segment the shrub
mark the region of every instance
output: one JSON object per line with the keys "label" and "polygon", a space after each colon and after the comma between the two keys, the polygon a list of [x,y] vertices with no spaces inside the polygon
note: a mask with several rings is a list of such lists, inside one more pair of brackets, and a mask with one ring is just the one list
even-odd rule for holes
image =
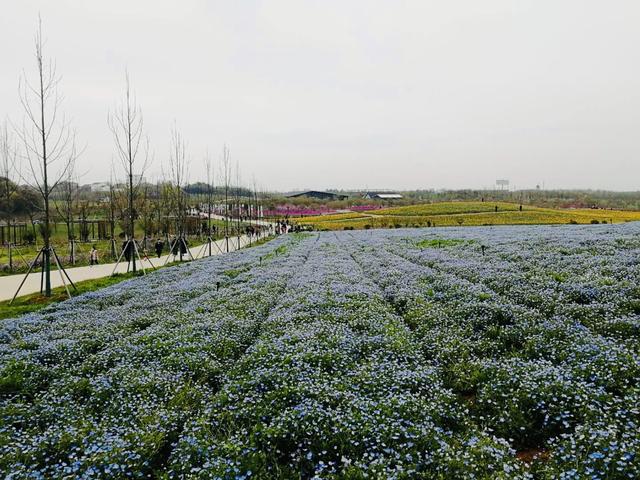
{"label": "shrub", "polygon": [[35,242],[36,238],[36,237],[33,231],[31,230],[26,230],[23,236],[23,241],[27,243],[28,244],[32,244]]}

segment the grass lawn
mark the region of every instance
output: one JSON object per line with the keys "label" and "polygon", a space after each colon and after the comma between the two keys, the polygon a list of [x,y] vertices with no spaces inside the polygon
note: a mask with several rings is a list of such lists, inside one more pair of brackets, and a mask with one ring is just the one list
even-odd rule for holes
{"label": "grass lawn", "polygon": [[[112,254],[111,240],[91,240],[87,242],[75,242],[75,262],[71,265],[70,256],[70,248],[65,224],[52,224],[52,234],[51,241],[64,267],[73,266],[82,266],[89,265],[89,253],[94,244],[98,252],[99,259],[103,262],[115,262],[120,253],[124,239],[118,236],[122,231],[119,226],[116,230],[116,253],[115,258]],[[12,254],[13,260],[13,269],[9,271],[9,252],[7,246],[0,245],[0,275],[7,275],[27,272],[29,263],[33,261],[42,246],[42,238],[38,236],[36,245],[21,245],[13,248]],[[224,221],[212,220],[212,226],[216,227],[217,233],[213,236],[215,240],[224,238]],[[204,242],[205,238],[198,235],[192,235],[187,238],[190,243],[194,245]],[[136,238],[140,243],[144,234],[141,228],[136,224]],[[147,243],[147,251],[149,255],[153,254],[155,238]],[[167,254],[169,246],[165,244],[163,253]],[[51,269],[56,269],[54,261]],[[242,228],[247,224],[242,223]]]}

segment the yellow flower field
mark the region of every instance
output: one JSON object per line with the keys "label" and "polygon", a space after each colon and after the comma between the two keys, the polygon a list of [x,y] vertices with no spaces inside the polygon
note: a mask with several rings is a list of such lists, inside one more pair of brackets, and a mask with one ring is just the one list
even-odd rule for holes
{"label": "yellow flower field", "polygon": [[[440,203],[384,209],[360,213],[347,213],[304,218],[296,221],[302,225],[309,225],[319,230],[341,230],[348,229],[441,226],[467,226],[498,225],[561,224],[619,223],[640,220],[640,212],[634,211],[603,210],[597,209],[569,209],[563,210],[523,206],[523,210],[519,211],[519,204],[487,202],[444,202]],[[494,211],[498,204],[498,212]]]}
{"label": "yellow flower field", "polygon": [[[495,212],[495,207],[498,206],[498,212],[503,211],[519,211],[519,204],[503,202],[440,202],[438,203],[414,205],[376,210],[365,212],[370,214],[396,216],[411,216],[440,215],[472,213]],[[534,207],[528,207],[523,205],[523,209],[529,209]]]}

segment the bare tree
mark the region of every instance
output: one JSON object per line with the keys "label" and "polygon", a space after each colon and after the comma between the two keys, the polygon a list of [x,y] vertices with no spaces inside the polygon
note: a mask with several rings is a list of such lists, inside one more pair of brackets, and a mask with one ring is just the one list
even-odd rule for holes
{"label": "bare tree", "polygon": [[133,272],[136,272],[135,237],[136,200],[138,196],[140,184],[149,162],[149,140],[144,134],[144,124],[141,110],[131,92],[128,71],[125,74],[126,82],[124,101],[108,114],[108,124],[114,138],[117,152],[127,179],[125,191],[127,200],[127,225],[125,230],[127,235],[127,242],[124,248],[130,248]]}
{"label": "bare tree", "polygon": [[158,235],[162,235],[167,241],[168,230],[167,219],[166,192],[165,183],[158,179],[155,184],[155,190],[154,194],[155,198],[154,206],[156,219],[157,231]]}
{"label": "bare tree", "polygon": [[173,200],[174,213],[176,221],[176,245],[180,253],[180,260],[183,261],[183,250],[186,250],[185,228],[186,212],[187,214],[186,195],[184,189],[188,180],[188,161],[186,155],[186,146],[182,137],[175,124],[174,125],[171,132],[170,143],[169,170]]}
{"label": "bare tree", "polygon": [[154,213],[154,207],[151,196],[152,196],[149,183],[145,183],[142,187],[142,194],[139,200],[139,215],[144,236],[142,248],[146,251],[148,248],[148,241],[154,231],[154,221],[153,217]]}
{"label": "bare tree", "polygon": [[[259,212],[258,191],[255,176],[253,178],[253,190],[252,194],[253,206],[253,213],[255,229],[255,233],[258,234],[261,232],[261,227],[259,219]],[[256,240],[259,238],[257,236]]]}
{"label": "bare tree", "polygon": [[223,212],[224,218],[226,251],[229,252],[229,190],[232,172],[231,173],[230,155],[230,151],[226,144],[223,147],[222,157],[220,165],[222,181],[224,188],[225,203]]}
{"label": "bare tree", "polygon": [[167,247],[170,243],[169,238],[171,230],[171,226],[170,217],[173,210],[173,201],[172,188],[169,182],[164,179],[158,181],[157,185],[158,187],[158,197],[157,208],[158,222],[162,225],[162,229]]}
{"label": "bare tree", "polygon": [[[65,175],[68,168],[78,155],[75,146],[75,133],[60,111],[63,98],[58,89],[60,78],[57,74],[55,64],[44,56],[42,33],[42,23],[40,17],[35,37],[35,55],[37,71],[35,83],[30,82],[24,72],[19,82],[19,96],[25,115],[21,129],[15,128],[24,146],[24,156],[29,166],[31,174],[29,178],[24,177],[40,194],[43,200],[44,220],[42,231],[44,246],[40,253],[43,257],[43,272],[46,296],[51,296],[51,282],[50,275],[52,254],[58,264],[59,260],[51,245],[50,220],[50,200],[51,192]],[[56,175],[50,170],[54,164],[59,167]]]}
{"label": "bare tree", "polygon": [[205,164],[207,180],[207,232],[208,255],[211,256],[212,254],[212,230],[211,226],[213,195],[213,191],[215,179],[214,178],[213,167],[210,156],[208,150],[205,157]]}
{"label": "bare tree", "polygon": [[235,206],[237,212],[236,225],[237,249],[240,249],[241,233],[241,224],[243,213],[243,208],[241,194],[241,176],[239,163],[240,162],[236,161],[236,172],[235,170],[236,177],[234,194]]}
{"label": "bare tree", "polygon": [[18,185],[15,177],[18,172],[17,153],[17,149],[9,132],[5,121],[0,128],[0,179],[2,191],[2,203],[0,207],[0,213],[3,214],[8,233],[7,238],[7,243],[9,255],[9,270],[13,269],[12,243],[16,241],[15,234],[12,242],[11,235],[11,224],[14,213],[14,197],[18,189]]}
{"label": "bare tree", "polygon": [[112,172],[110,177],[109,186],[109,191],[108,220],[109,224],[110,246],[110,253],[113,260],[117,260],[116,247],[115,233],[116,215],[116,192],[113,177],[113,163],[112,166]]}
{"label": "bare tree", "polygon": [[55,202],[55,209],[65,224],[67,229],[67,237],[69,244],[69,260],[71,264],[75,264],[76,257],[75,253],[76,247],[75,243],[76,239],[75,234],[74,216],[76,212],[79,192],[78,186],[75,175],[75,161],[72,160],[68,166],[64,180],[59,183],[56,189],[52,194],[58,202]]}

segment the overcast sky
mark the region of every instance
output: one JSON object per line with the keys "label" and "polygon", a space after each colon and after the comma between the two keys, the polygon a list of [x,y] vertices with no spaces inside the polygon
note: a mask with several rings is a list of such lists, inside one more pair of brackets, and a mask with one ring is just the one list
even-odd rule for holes
{"label": "overcast sky", "polygon": [[640,190],[640,3],[636,0],[504,0],[400,1],[298,0],[158,1],[124,0],[94,1],[7,1],[0,17],[0,114],[20,124],[22,116],[16,91],[20,72],[34,75],[33,38],[40,12],[47,44],[45,53],[56,59],[65,98],[64,107],[86,149],[80,160],[83,184],[107,179],[115,148],[106,121],[108,111],[121,99],[126,67],[144,115],[155,158],[147,177],[157,177],[168,157],[169,133],[174,120],[187,142],[193,181],[204,176],[203,158],[207,147],[216,161],[226,141],[247,182],[255,175],[258,184],[269,190],[344,188],[392,189],[490,187],[497,178],[506,178],[519,189],[545,182],[544,186]]}

